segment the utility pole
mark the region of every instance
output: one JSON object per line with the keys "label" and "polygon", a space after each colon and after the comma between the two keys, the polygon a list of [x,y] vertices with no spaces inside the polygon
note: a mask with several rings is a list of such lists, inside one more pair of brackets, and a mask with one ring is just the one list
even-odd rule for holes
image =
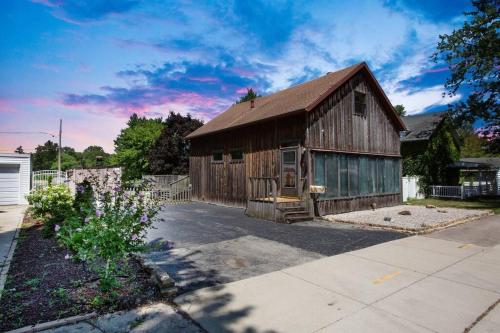
{"label": "utility pole", "polygon": [[61,145],[62,127],[62,119],[60,119],[59,133],[59,137],[58,162],[58,178],[60,177],[61,167],[61,153],[62,149]]}

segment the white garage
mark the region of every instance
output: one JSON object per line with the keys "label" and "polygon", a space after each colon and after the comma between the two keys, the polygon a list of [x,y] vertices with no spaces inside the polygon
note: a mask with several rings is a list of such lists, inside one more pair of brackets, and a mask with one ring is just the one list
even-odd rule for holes
{"label": "white garage", "polygon": [[25,197],[30,191],[31,171],[31,159],[29,154],[10,154],[0,153],[0,205],[11,205],[28,204],[28,203]]}

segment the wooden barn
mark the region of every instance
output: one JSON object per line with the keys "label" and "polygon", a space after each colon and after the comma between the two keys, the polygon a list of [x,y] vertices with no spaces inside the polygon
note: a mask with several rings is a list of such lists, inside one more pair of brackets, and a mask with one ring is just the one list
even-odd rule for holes
{"label": "wooden barn", "polygon": [[207,202],[246,207],[248,215],[285,222],[292,222],[308,218],[315,214],[323,215],[371,208],[374,204],[378,207],[401,204],[401,179],[400,132],[406,128],[367,65],[364,62],[272,94],[234,105],[189,135],[191,143],[190,172],[193,199]]}

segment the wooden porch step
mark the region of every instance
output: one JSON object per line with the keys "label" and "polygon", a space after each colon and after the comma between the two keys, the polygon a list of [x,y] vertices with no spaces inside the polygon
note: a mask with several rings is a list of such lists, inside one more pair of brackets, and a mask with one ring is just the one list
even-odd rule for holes
{"label": "wooden porch step", "polygon": [[285,223],[293,223],[297,222],[308,221],[313,219],[309,212],[303,208],[302,208],[298,210],[288,210],[283,212],[283,219]]}

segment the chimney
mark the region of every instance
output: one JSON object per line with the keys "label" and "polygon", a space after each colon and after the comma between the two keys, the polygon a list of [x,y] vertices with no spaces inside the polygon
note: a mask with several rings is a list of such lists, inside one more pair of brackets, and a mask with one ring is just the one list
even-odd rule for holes
{"label": "chimney", "polygon": [[255,103],[254,99],[251,99],[250,102],[250,108],[254,108],[255,107]]}

